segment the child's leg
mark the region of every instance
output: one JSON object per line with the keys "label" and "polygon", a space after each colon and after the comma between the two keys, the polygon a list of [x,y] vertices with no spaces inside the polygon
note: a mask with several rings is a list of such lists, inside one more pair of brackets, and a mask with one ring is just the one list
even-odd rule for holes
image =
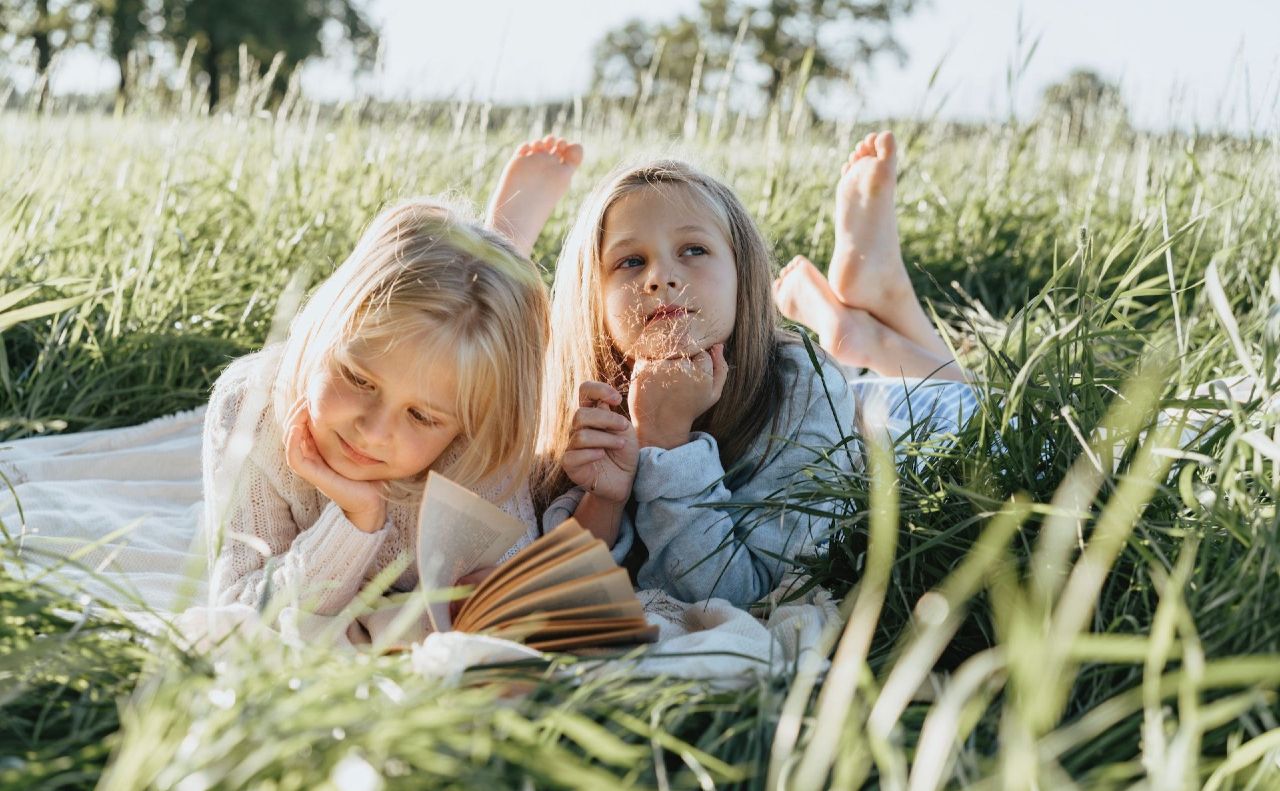
{"label": "child's leg", "polygon": [[529,256],[537,239],[556,204],[567,191],[571,178],[584,157],[582,147],[549,135],[541,140],[531,141],[520,146],[506,165],[489,203],[486,219],[488,225],[511,239],[522,255]]}
{"label": "child's leg", "polygon": [[835,216],[836,242],[829,273],[829,281],[836,296],[846,305],[868,311],[886,325],[927,350],[951,358],[950,352],[924,311],[907,274],[901,251],[894,206],[896,179],[896,142],[889,131],[869,135],[861,141],[842,168],[842,176],[837,186]]}
{"label": "child's leg", "polygon": [[818,334],[820,345],[844,365],[871,369],[882,376],[904,376],[962,380],[965,376],[950,354],[938,355],[924,348],[880,321],[868,311],[850,307],[839,300],[827,281],[808,259],[797,255],[774,282],[774,299],[780,311],[788,318],[811,328]]}

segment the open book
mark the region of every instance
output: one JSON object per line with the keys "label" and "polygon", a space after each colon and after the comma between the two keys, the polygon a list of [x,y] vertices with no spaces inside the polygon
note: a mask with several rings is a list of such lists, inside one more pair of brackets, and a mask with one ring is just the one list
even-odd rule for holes
{"label": "open book", "polygon": [[[432,602],[427,609],[433,630],[479,632],[523,642],[542,651],[654,641],[658,630],[648,624],[625,570],[616,565],[604,543],[570,519],[510,557],[476,588],[452,619],[448,602]],[[433,471],[428,478],[419,514],[418,567],[423,590],[448,589],[460,577],[476,569],[497,564],[526,532],[526,525],[475,494]]]}

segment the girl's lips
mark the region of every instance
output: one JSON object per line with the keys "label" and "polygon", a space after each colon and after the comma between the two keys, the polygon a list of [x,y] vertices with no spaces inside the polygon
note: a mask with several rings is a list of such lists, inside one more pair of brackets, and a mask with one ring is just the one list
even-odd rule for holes
{"label": "girl's lips", "polygon": [[365,455],[347,442],[340,435],[336,435],[339,440],[341,448],[346,456],[352,461],[358,464],[369,466],[382,463],[378,459]]}
{"label": "girl's lips", "polygon": [[686,308],[679,306],[661,306],[651,313],[646,320],[646,326],[656,321],[680,318],[690,313]]}

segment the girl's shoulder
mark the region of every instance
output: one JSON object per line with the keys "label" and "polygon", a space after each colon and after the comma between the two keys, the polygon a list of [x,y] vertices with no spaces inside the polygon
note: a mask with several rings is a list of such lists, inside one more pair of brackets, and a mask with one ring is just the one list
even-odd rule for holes
{"label": "girl's shoulder", "polygon": [[280,360],[281,346],[273,345],[234,360],[223,370],[212,387],[206,419],[206,434],[230,432],[237,423],[253,412],[255,435],[274,426],[272,404],[273,387]]}

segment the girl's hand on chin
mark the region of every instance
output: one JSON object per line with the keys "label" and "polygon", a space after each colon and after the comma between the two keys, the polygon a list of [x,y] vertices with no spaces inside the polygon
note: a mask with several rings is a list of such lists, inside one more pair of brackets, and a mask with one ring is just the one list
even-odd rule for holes
{"label": "girl's hand on chin", "polygon": [[380,481],[355,481],[342,476],[331,468],[320,454],[313,434],[310,414],[304,399],[299,399],[289,414],[285,439],[286,462],[291,470],[339,506],[350,521],[360,530],[371,533],[381,529],[385,521],[386,505]]}
{"label": "girl's hand on chin", "polygon": [[689,357],[666,360],[637,359],[632,368],[628,401],[641,447],[654,446],[670,449],[687,443],[693,422],[717,403],[722,393],[727,372],[722,343]]}
{"label": "girl's hand on chin", "polygon": [[567,476],[594,496],[615,503],[624,503],[629,499],[638,461],[639,447],[635,429],[630,420],[607,407],[621,404],[622,396],[615,388],[600,382],[584,382],[579,389],[580,406],[573,416],[570,439],[562,464]]}

